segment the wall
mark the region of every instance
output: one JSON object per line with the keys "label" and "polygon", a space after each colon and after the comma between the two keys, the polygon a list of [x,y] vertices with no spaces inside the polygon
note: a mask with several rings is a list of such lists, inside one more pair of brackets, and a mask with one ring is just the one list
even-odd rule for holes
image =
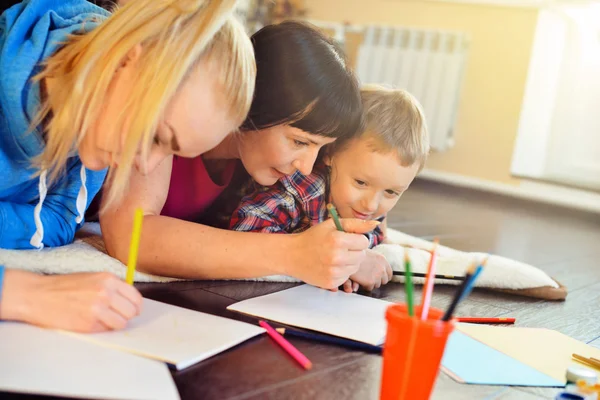
{"label": "wall", "polygon": [[431,170],[516,185],[521,181],[510,176],[510,168],[517,131],[538,12],[535,8],[521,8],[459,3],[444,3],[404,0],[305,0],[310,19],[358,24],[377,23],[464,31],[470,35],[471,43],[456,125],[456,145],[445,153],[432,154],[426,168]]}

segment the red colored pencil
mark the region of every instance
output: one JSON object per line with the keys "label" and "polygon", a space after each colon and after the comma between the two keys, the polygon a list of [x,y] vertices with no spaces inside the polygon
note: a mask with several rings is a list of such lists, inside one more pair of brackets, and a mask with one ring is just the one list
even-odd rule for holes
{"label": "red colored pencil", "polygon": [[264,321],[259,321],[259,325],[265,329],[266,329],[268,335],[279,345],[293,358],[305,369],[308,370],[312,368],[312,362],[298,350],[280,334],[268,324]]}
{"label": "red colored pencil", "polygon": [[488,324],[514,324],[516,320],[515,318],[487,318],[467,317],[456,317],[457,322],[473,323]]}

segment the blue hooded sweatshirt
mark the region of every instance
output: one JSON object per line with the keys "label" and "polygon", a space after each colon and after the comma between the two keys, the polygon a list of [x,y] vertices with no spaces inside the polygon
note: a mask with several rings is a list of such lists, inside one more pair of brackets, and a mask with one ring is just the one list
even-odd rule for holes
{"label": "blue hooded sweatshirt", "polygon": [[106,175],[106,170],[98,171],[86,170],[77,156],[69,157],[63,176],[47,188],[45,170],[40,173],[31,164],[32,159],[43,151],[45,144],[40,128],[29,133],[30,123],[40,108],[40,87],[38,83],[33,83],[31,78],[40,71],[40,63],[57,51],[70,34],[76,34],[91,30],[109,15],[107,11],[83,0],[27,0],[13,6],[0,15],[0,248],[19,249],[42,248],[46,246],[60,246],[72,242],[75,232],[83,225],[85,211],[100,189]]}

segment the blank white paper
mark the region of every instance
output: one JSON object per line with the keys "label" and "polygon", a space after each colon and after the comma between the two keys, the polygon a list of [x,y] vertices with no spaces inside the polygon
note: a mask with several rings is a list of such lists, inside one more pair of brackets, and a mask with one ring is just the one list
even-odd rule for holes
{"label": "blank white paper", "polygon": [[386,309],[393,303],[356,294],[351,294],[340,291],[333,292],[308,285],[303,285],[275,293],[246,300],[231,305],[227,309],[282,323],[374,345],[382,345],[385,339],[387,325],[385,319]]}
{"label": "blank white paper", "polygon": [[125,329],[118,331],[89,334],[72,334],[100,345],[111,347],[168,363],[174,365],[178,370],[186,368],[239,344],[266,331],[262,328],[254,325],[187,309],[148,299],[144,299],[142,312],[140,316],[133,318]]}
{"label": "blank white paper", "polygon": [[63,334],[59,332],[14,322],[0,322],[0,391],[81,398],[144,400],[179,400],[178,392],[166,364],[88,343]]}

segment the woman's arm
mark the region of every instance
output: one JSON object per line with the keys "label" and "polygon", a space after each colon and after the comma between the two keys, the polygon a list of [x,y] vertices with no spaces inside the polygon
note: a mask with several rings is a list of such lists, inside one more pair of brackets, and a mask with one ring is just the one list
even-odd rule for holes
{"label": "woman's arm", "polygon": [[[127,259],[134,208],[142,207],[145,214],[138,257],[138,269],[144,272],[166,276],[196,279],[224,279],[257,277],[275,274],[282,274],[292,276],[314,285],[327,288],[337,287],[358,269],[365,256],[369,241],[362,235],[338,232],[331,220],[327,221],[300,234],[280,235],[229,231],[159,215],[165,203],[169,187],[172,162],[172,157],[168,157],[150,175],[144,176],[136,171],[132,173],[129,191],[120,204],[104,212],[100,217],[104,239],[109,253],[125,263]],[[358,220],[342,220],[346,232],[364,233],[373,229],[375,224]]]}
{"label": "woman's arm", "polygon": [[83,273],[45,276],[25,271],[6,269],[4,273],[0,302],[0,319],[24,322],[45,327],[82,332],[97,332],[124,328],[128,320],[139,314],[142,306],[142,297],[136,289],[109,273]]}

